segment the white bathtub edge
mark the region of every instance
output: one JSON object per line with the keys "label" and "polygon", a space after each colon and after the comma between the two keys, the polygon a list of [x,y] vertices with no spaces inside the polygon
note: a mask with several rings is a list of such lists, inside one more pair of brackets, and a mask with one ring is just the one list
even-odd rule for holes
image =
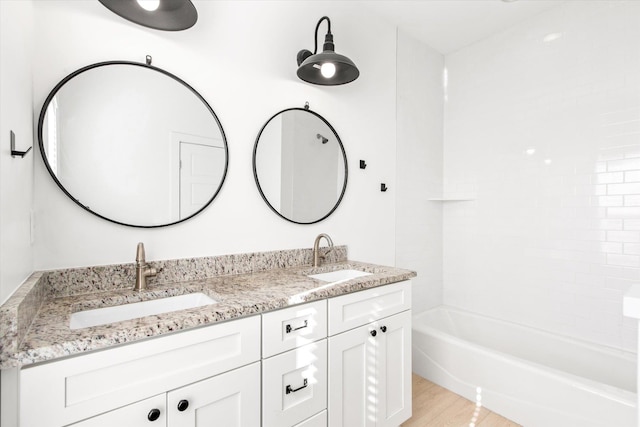
{"label": "white bathtub edge", "polygon": [[[481,405],[527,427],[636,427],[636,394],[631,392],[544,366],[464,340],[435,328],[427,326],[418,321],[413,324],[413,344],[412,348],[413,368],[415,373],[476,403],[477,384],[483,385],[481,392]],[[561,405],[555,404],[561,401],[565,402]],[[445,311],[449,307],[441,306]],[[422,349],[428,349],[429,355]]]}

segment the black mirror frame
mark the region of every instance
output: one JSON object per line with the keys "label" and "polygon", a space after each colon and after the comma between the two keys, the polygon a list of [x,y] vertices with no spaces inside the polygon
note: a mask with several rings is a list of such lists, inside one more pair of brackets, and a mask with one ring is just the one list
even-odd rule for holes
{"label": "black mirror frame", "polygon": [[[125,226],[137,228],[159,228],[174,225],[188,220],[197,215],[209,206],[217,196],[221,190],[226,178],[228,169],[229,157],[228,147],[225,132],[219,119],[209,104],[193,87],[177,76],[167,71],[149,64],[120,60],[107,61],[91,64],[75,71],[65,77],[54,87],[45,100],[39,116],[37,132],[40,150],[43,162],[50,175],[61,190],[74,202],[79,206],[88,212],[100,218],[113,223]],[[165,75],[175,80],[183,85],[188,89],[201,101],[211,114],[219,128],[224,145],[225,153],[225,163],[223,175],[219,185],[209,201],[200,209],[187,217],[170,223],[154,225],[144,225],[130,224],[112,219],[93,211],[71,195],[58,179],[51,168],[48,162],[44,146],[43,137],[43,126],[47,108],[53,98],[62,87],[73,78],[87,71],[100,67],[111,65],[129,65],[147,68]]]}
{"label": "black mirror frame", "polygon": [[[337,209],[341,202],[346,191],[348,180],[348,163],[346,153],[344,147],[338,134],[334,128],[324,117],[305,106],[304,108],[295,107],[282,110],[271,116],[261,128],[256,138],[254,146],[252,159],[253,165],[253,172],[256,185],[261,196],[264,201],[272,211],[276,213],[280,217],[288,221],[296,224],[305,225],[314,224],[322,221],[331,215]],[[312,114],[324,122],[334,134],[343,155],[345,169],[344,172],[344,184],[340,196],[330,211],[322,217],[314,221],[308,222],[301,222],[288,218],[283,215],[269,202],[260,185],[257,172],[256,163],[256,157],[259,140],[263,132],[269,123],[276,117],[286,112],[297,110],[304,111]]]}

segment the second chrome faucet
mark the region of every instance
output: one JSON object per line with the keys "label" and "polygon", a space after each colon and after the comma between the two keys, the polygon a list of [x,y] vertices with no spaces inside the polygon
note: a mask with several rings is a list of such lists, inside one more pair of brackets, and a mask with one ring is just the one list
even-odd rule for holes
{"label": "second chrome faucet", "polygon": [[[324,259],[328,253],[332,251],[334,246],[332,241],[329,235],[322,233],[317,236],[314,242],[313,249],[313,267],[317,267],[320,266],[320,259]],[[323,254],[325,255],[320,255],[320,249],[319,245],[322,238],[325,238],[330,248]]]}

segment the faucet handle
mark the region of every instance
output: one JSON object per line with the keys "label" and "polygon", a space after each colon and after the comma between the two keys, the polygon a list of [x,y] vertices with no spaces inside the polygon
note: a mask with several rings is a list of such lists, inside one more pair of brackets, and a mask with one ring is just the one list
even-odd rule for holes
{"label": "faucet handle", "polygon": [[319,258],[322,259],[323,262],[328,262],[329,254],[333,251],[333,247],[331,246],[332,247],[322,248],[325,249],[323,254],[319,255]]}

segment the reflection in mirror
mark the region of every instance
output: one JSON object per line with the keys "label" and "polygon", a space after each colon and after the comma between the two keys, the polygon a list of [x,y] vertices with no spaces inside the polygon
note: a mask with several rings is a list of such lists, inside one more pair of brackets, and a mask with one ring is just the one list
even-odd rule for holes
{"label": "reflection in mirror", "polygon": [[58,84],[47,98],[40,116],[39,129],[40,148],[48,170],[61,189],[79,205],[102,218],[121,224],[139,227],[158,227],[183,221],[203,210],[219,192],[227,171],[227,145],[223,130],[213,110],[194,89],[174,75],[152,66],[122,61],[115,61],[90,65],[71,74]]}
{"label": "reflection in mirror", "polygon": [[312,111],[300,108],[291,108],[278,113],[269,119],[260,132],[255,143],[253,160],[254,174],[259,191],[269,207],[282,217],[294,223],[307,224],[318,222],[329,216],[338,206],[345,192],[347,181],[347,159],[341,140],[333,128],[323,117]]}

